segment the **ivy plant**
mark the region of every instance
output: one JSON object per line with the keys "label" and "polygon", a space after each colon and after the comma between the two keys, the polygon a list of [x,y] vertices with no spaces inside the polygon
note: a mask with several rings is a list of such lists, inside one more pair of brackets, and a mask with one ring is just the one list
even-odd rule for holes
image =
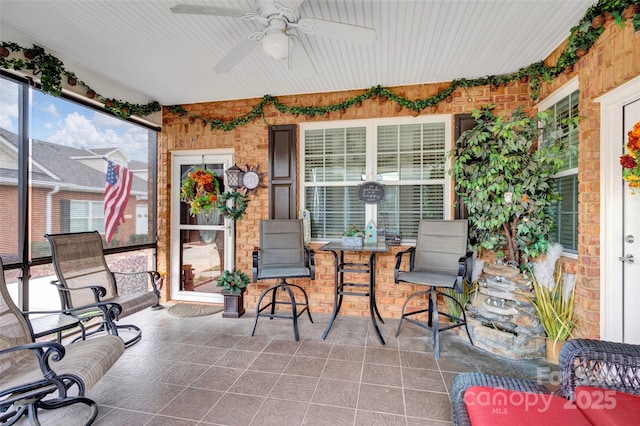
{"label": "ivy plant", "polygon": [[[450,173],[454,177],[456,194],[461,195],[469,213],[471,241],[475,241],[475,249],[504,250],[507,255],[507,260],[516,264],[524,263],[546,252],[548,244],[548,236],[553,225],[549,207],[561,198],[554,188],[552,176],[558,171],[562,164],[563,145],[560,141],[563,131],[569,130],[576,122],[565,122],[561,129],[550,131],[552,115],[548,112],[540,112],[530,118],[519,108],[510,116],[494,116],[493,105],[488,105],[479,110],[474,110],[473,116],[477,124],[475,128],[464,133],[456,142],[455,148],[448,154],[454,158]],[[538,147],[542,132],[546,132],[544,146]]]}

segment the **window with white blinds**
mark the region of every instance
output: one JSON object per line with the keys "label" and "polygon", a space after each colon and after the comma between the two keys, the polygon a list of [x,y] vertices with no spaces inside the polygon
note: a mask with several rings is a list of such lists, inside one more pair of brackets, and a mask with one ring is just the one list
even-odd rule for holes
{"label": "window with white blinds", "polygon": [[[423,218],[442,219],[448,217],[450,200],[449,181],[446,171],[446,154],[450,145],[450,116],[440,115],[410,119],[391,119],[301,124],[301,132],[304,157],[301,162],[303,170],[303,206],[310,211],[312,239],[332,239],[340,237],[345,229],[354,226],[364,228],[369,221],[373,221],[378,228],[378,237],[383,238],[385,231],[399,232],[405,241],[415,240],[419,220]],[[357,189],[362,182],[375,180],[385,185],[385,200],[378,204],[367,205],[358,200]]]}
{"label": "window with white blinds", "polygon": [[69,232],[83,232],[97,230],[100,232],[104,232],[104,207],[102,201],[89,201],[69,200]]}
{"label": "window with white blinds", "polygon": [[578,132],[577,125],[572,129],[562,121],[578,117],[578,102],[579,98],[578,81],[574,79],[539,105],[539,110],[547,110],[553,113],[553,123],[547,131],[552,133],[564,144],[563,163],[560,171],[556,174],[554,184],[562,199],[550,208],[554,221],[554,227],[551,237],[552,241],[560,243],[566,253],[577,254],[578,222]]}

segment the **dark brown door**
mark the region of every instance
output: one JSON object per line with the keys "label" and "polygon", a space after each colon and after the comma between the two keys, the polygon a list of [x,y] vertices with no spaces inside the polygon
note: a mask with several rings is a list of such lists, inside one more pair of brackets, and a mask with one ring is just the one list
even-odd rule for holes
{"label": "dark brown door", "polygon": [[[475,120],[470,113],[465,114],[461,114],[455,115],[455,129],[454,133],[455,141],[457,141],[464,132],[468,130],[473,129],[477,124]],[[461,196],[456,194],[454,198],[455,202],[455,209],[454,211],[455,219],[464,219],[468,218],[468,213]]]}
{"label": "dark brown door", "polygon": [[281,125],[270,127],[269,134],[269,217],[272,219],[292,219],[297,217],[297,206],[296,177],[297,173],[296,162],[296,125]]}

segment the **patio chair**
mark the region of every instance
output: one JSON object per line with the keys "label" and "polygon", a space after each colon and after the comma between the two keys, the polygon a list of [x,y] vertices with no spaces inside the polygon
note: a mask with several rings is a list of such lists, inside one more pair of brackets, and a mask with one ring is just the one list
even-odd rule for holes
{"label": "patio chair", "polygon": [[[434,356],[439,358],[440,350],[440,342],[439,333],[446,330],[464,326],[470,341],[473,344],[467,325],[466,315],[463,307],[457,299],[439,289],[455,289],[462,294],[464,282],[471,282],[473,252],[467,250],[468,228],[467,220],[425,220],[420,220],[416,245],[404,251],[397,253],[394,274],[395,283],[406,283],[429,287],[428,289],[411,294],[403,304],[401,316],[396,335],[397,337],[405,320],[433,332],[433,340]],[[461,316],[439,311],[438,304],[438,296],[450,299],[460,308]],[[427,308],[407,312],[407,308],[412,300],[425,295],[429,297]],[[400,270],[403,256],[409,254],[409,271]],[[428,318],[427,322],[417,320],[411,317],[427,312]],[[439,316],[447,317],[450,324],[440,327]]]}
{"label": "patio chair", "polygon": [[[98,405],[84,395],[92,388],[125,351],[124,343],[120,337],[111,335],[101,336],[64,346],[56,342],[35,342],[31,324],[27,318],[27,313],[21,312],[11,299],[5,281],[2,261],[0,258],[0,424],[13,424],[24,415],[28,416],[31,424],[40,424],[38,418],[40,409],[51,410],[79,403],[90,406],[89,418],[85,424],[89,426],[95,419],[98,412]],[[77,395],[70,395],[70,390]]]}
{"label": "patio chair", "polygon": [[[278,283],[264,291],[258,299],[252,337],[260,317],[292,319],[293,323],[295,340],[299,341],[298,317],[306,311],[311,322],[313,322],[309,309],[307,293],[301,286],[286,282],[286,278],[306,278],[315,279],[315,272],[314,251],[305,246],[302,220],[294,219],[276,219],[272,220],[261,220],[260,225],[260,247],[255,249],[253,253],[253,282],[268,279],[279,279]],[[294,287],[301,291],[304,302],[297,301],[293,291]],[[277,300],[277,293],[279,289],[287,296],[289,300]],[[276,310],[277,305],[286,305],[291,307],[291,311],[285,310]],[[261,307],[262,301],[267,295],[271,296],[270,302]]]}
{"label": "patio chair", "polygon": [[[155,283],[161,275],[155,271],[125,272],[110,271],[104,256],[102,236],[96,231],[87,232],[44,235],[51,244],[53,262],[58,280],[51,282],[57,286],[63,308],[70,309],[107,301],[119,304],[123,308],[117,318],[110,318],[114,321],[128,316],[146,308],[159,308],[160,293]],[[133,331],[133,337],[124,342],[127,347],[137,343],[141,338],[141,330],[136,326],[119,324],[107,319],[110,314],[103,309],[98,310],[91,308],[83,311],[79,316],[84,320],[99,317],[103,318],[98,327],[90,333],[106,332],[116,335],[121,328]],[[115,275],[128,276],[147,274],[144,288],[125,294],[120,294]],[[148,290],[149,286],[148,280],[153,290]]]}

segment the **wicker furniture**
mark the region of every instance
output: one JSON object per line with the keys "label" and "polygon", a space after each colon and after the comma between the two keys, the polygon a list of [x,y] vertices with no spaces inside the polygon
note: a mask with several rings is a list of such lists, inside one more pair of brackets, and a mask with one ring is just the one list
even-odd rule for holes
{"label": "wicker furniture", "polygon": [[[574,401],[577,387],[584,386],[635,395],[640,395],[640,345],[636,345],[584,339],[574,339],[566,342],[562,348],[560,354],[561,396],[570,401]],[[465,400],[465,393],[471,386],[482,386],[506,389],[537,394],[550,395],[550,391],[546,387],[531,381],[477,373],[464,373],[455,378],[452,385],[451,398],[452,419],[454,425],[463,426],[471,424]],[[596,402],[596,398],[585,398],[591,401]],[[602,413],[607,413],[607,410],[598,410]]]}
{"label": "wicker furniture", "polygon": [[[0,423],[12,424],[17,421],[24,415],[28,416],[31,424],[38,424],[39,409],[50,410],[80,403],[90,406],[90,415],[85,424],[91,424],[98,414],[98,405],[93,401],[83,395],[94,386],[124,352],[124,344],[121,338],[116,336],[101,336],[64,346],[56,342],[35,342],[31,325],[25,313],[21,312],[13,302],[8,292],[4,278],[2,261],[0,258]],[[68,393],[71,388],[75,388],[73,396]]]}
{"label": "wicker furniture", "polygon": [[[298,317],[306,311],[311,322],[313,322],[308,305],[308,297],[306,291],[299,285],[286,282],[286,278],[306,278],[315,279],[315,271],[314,252],[305,245],[303,240],[304,236],[302,219],[275,219],[260,221],[260,247],[253,250],[253,282],[268,279],[278,279],[278,283],[264,291],[260,296],[257,303],[255,320],[252,335],[253,336],[260,317],[292,319],[293,323],[295,341],[299,341],[298,322]],[[297,301],[294,294],[293,289],[298,289],[302,294],[304,301]],[[289,299],[281,300],[277,298],[278,289]],[[291,310],[276,310],[278,305],[290,306]],[[270,296],[270,301],[262,306],[262,301],[266,296]]]}
{"label": "wicker furniture", "polygon": [[[99,317],[104,318],[99,327],[91,333],[107,332],[118,336],[118,329],[127,329],[133,332],[133,337],[125,342],[127,347],[141,340],[141,331],[137,326],[116,324],[112,321],[123,318],[148,307],[159,308],[160,293],[155,282],[161,277],[157,271],[123,272],[112,272],[107,265],[104,255],[102,237],[97,231],[87,232],[44,235],[50,243],[57,279],[54,283],[58,289],[62,305],[65,309],[74,309],[99,302],[113,302],[121,306],[121,312],[117,317],[103,309],[86,309],[78,316],[83,320]],[[144,281],[145,286],[137,291],[126,294],[120,294],[115,274],[119,276],[146,274]]]}
{"label": "wicker furniture", "polygon": [[[470,341],[473,345],[467,326],[466,314],[463,306],[453,297],[439,289],[455,289],[461,293],[465,282],[471,282],[473,252],[467,251],[468,231],[468,225],[467,220],[420,220],[416,245],[404,251],[397,253],[394,275],[395,284],[404,283],[427,286],[427,290],[417,292],[409,296],[403,305],[401,319],[396,333],[397,337],[404,320],[432,331],[434,352],[435,357],[439,357],[439,332],[450,329],[464,326]],[[449,313],[438,311],[438,296],[447,298],[459,305],[462,317],[458,317]],[[407,312],[407,308],[412,300],[425,295],[429,297],[428,308],[415,310]],[[400,270],[403,258],[405,254],[409,254],[409,271]],[[411,317],[427,312],[428,319],[426,323]],[[441,327],[439,317],[448,317],[449,323]]]}

